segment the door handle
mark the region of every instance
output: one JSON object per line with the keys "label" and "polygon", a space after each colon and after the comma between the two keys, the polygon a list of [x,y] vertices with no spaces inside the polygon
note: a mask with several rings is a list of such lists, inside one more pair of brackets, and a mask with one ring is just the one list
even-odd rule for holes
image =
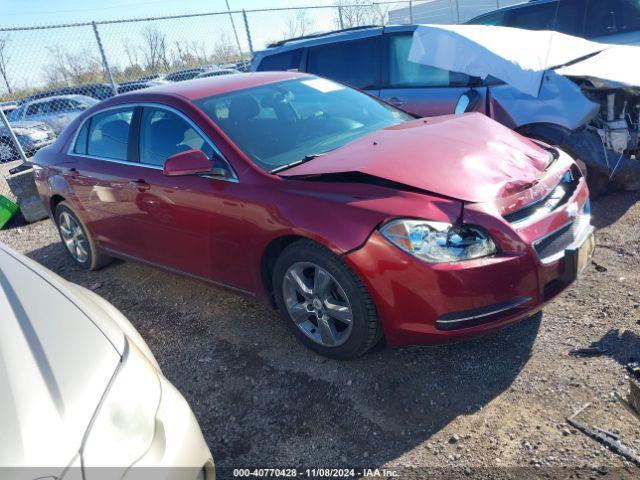
{"label": "door handle", "polygon": [[392,104],[393,105],[398,106],[402,106],[405,102],[401,99],[398,97],[397,97],[394,96],[387,99],[387,102]]}
{"label": "door handle", "polygon": [[146,181],[142,179],[137,179],[139,180],[133,180],[128,183],[133,186],[137,189],[137,190],[141,192],[148,191],[151,187],[151,185],[146,182]]}

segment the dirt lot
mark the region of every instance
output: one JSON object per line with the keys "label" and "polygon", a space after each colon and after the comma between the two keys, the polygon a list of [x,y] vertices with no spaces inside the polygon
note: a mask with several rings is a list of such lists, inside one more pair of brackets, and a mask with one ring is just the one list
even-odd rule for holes
{"label": "dirt lot", "polygon": [[[340,362],[324,359],[303,348],[286,329],[276,313],[267,307],[193,281],[132,263],[119,262],[92,274],[74,267],[49,220],[0,231],[0,239],[71,281],[96,290],[126,314],[148,342],[165,373],[191,403],[218,466],[220,479],[232,478],[232,467],[389,467],[401,478],[471,478],[576,476],[575,469],[583,469],[579,478],[639,478],[640,470],[564,423],[574,407],[591,402],[584,418],[603,429],[621,433],[623,441],[640,453],[640,425],[611,395],[615,390],[626,395],[627,387],[623,365],[632,358],[640,359],[640,194],[614,194],[593,203],[594,222],[599,229],[595,263],[578,283],[562,295],[541,314],[486,337],[458,345],[377,350],[356,361]],[[594,343],[608,350],[604,356],[577,359],[567,353],[573,348]]]}

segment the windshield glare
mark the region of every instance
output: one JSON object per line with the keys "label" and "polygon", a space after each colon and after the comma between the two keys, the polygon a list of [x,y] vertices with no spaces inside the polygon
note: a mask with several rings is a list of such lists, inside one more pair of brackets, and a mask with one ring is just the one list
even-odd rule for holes
{"label": "windshield glare", "polygon": [[195,102],[229,137],[253,162],[263,169],[269,171],[333,150],[376,130],[411,120],[411,116],[363,93],[322,78],[309,77],[301,79],[290,80],[201,99]]}

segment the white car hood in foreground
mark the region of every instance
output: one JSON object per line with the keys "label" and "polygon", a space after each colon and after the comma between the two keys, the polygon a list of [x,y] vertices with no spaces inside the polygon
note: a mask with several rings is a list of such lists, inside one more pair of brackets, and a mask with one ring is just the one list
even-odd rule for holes
{"label": "white car hood in foreground", "polygon": [[78,452],[91,420],[120,360],[125,339],[108,320],[95,323],[100,314],[92,311],[90,316],[74,301],[75,296],[65,281],[5,247],[0,245],[0,439],[0,466],[63,467],[69,464]]}
{"label": "white car hood in foreground", "polygon": [[567,67],[556,69],[557,73],[566,76],[577,76],[595,78],[627,85],[640,85],[640,47],[602,44],[553,31],[533,31],[507,27],[479,25],[420,25],[415,31],[409,57],[410,61],[483,78],[490,75],[516,88],[526,94],[537,97],[547,70],[566,65],[579,59],[594,55]]}

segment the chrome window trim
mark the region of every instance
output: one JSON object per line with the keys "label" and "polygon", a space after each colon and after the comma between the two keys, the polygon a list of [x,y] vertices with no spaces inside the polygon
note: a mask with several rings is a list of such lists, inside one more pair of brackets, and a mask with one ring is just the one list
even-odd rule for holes
{"label": "chrome window trim", "polygon": [[139,108],[154,108],[166,110],[177,115],[189,124],[204,140],[225,163],[232,177],[226,177],[208,174],[200,174],[202,177],[226,181],[233,183],[239,183],[239,178],[230,163],[210,138],[186,115],[173,107],[159,103],[151,102],[131,102],[133,103],[114,105],[104,108],[86,117],[74,132],[72,139],[67,150],[67,154],[71,156],[86,158],[120,164],[142,167],[157,170],[163,170],[162,166],[127,161],[76,153],[74,150],[79,134],[86,122],[95,116],[113,110],[125,110]]}

